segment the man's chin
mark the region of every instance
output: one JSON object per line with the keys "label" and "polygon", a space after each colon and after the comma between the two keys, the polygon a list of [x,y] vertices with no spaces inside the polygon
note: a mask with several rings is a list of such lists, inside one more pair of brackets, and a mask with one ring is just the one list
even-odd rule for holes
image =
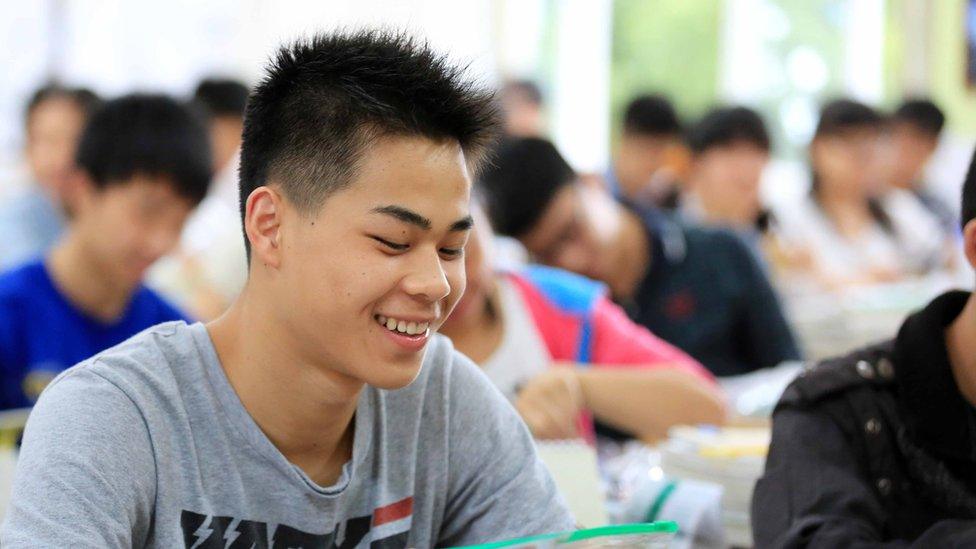
{"label": "man's chin", "polygon": [[385,390],[398,390],[406,387],[413,383],[420,373],[422,364],[418,362],[415,366],[407,366],[399,365],[390,367],[393,371],[382,372],[381,374],[372,376],[368,379],[364,379],[365,383],[375,388]]}
{"label": "man's chin", "polygon": [[366,380],[366,384],[372,387],[386,391],[395,391],[408,386],[415,381],[420,373],[419,366],[416,370],[412,370],[409,374],[403,372],[404,375],[392,376],[377,376],[373,379]]}

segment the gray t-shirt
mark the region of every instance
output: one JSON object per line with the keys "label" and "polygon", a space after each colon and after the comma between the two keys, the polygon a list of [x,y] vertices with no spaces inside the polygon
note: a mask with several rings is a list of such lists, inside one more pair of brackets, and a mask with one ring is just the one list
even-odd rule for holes
{"label": "gray t-shirt", "polygon": [[519,417],[487,379],[442,336],[431,339],[420,375],[410,386],[393,392],[365,387],[356,411],[353,455],[334,486],[319,487],[277,450],[248,414],[226,378],[204,325],[170,322],[151,329],[66,371],[45,390],[28,421],[15,479],[10,509],[0,536],[0,546],[9,549],[28,547],[290,548],[417,547],[460,545],[570,529],[574,524]]}

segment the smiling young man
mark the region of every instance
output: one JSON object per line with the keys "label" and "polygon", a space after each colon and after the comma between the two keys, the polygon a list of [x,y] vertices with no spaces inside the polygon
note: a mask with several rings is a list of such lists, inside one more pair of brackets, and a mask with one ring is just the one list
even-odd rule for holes
{"label": "smiling young man", "polygon": [[469,361],[454,351],[446,338],[433,335],[464,290],[463,250],[471,222],[468,206],[470,180],[494,128],[492,101],[426,47],[400,35],[367,32],[319,36],[282,49],[248,102],[241,158],[242,217],[251,268],[246,289],[225,315],[208,325],[164,324],[67,372],[43,394],[27,426],[9,513],[0,542],[5,547],[408,547],[460,545],[568,529],[573,524],[515,411]]}

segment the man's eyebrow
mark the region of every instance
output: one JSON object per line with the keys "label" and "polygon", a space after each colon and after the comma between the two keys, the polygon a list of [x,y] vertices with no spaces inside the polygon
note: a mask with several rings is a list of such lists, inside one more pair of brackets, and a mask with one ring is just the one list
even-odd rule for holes
{"label": "man's eyebrow", "polygon": [[469,215],[457,221],[452,224],[450,228],[450,232],[460,232],[470,230],[473,226],[473,217]]}
{"label": "man's eyebrow", "polygon": [[[416,226],[426,231],[430,229],[432,224],[429,219],[409,209],[395,205],[388,205],[374,208],[372,212],[390,216],[399,220]],[[469,215],[451,224],[449,232],[459,232],[466,231],[472,228],[473,224],[473,218]]]}
{"label": "man's eyebrow", "polygon": [[429,230],[431,227],[431,221],[427,218],[413,211],[403,207],[394,205],[389,205],[374,208],[371,212],[387,215],[395,218],[399,220],[416,226],[424,230]]}

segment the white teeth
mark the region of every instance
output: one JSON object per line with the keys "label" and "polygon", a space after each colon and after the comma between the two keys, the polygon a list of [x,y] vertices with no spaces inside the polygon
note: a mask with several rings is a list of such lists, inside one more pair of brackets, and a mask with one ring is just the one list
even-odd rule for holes
{"label": "white teeth", "polygon": [[399,320],[381,315],[376,315],[377,322],[390,330],[410,335],[418,335],[425,334],[429,327],[429,322],[415,322]]}

